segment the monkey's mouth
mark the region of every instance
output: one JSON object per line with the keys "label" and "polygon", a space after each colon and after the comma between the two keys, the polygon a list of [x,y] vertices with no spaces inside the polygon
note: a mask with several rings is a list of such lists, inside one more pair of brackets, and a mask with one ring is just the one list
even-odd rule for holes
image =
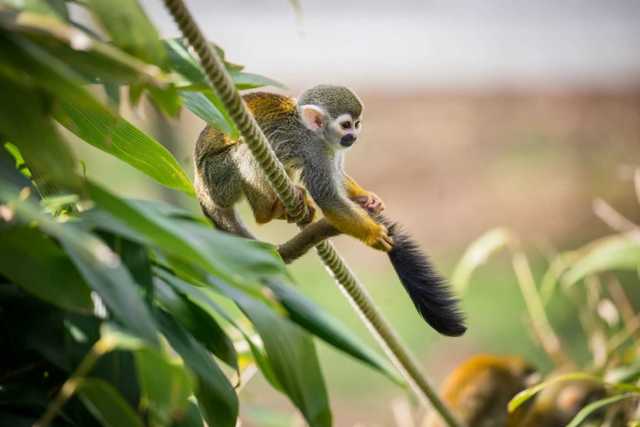
{"label": "monkey's mouth", "polygon": [[356,140],[356,138],[351,134],[347,134],[341,138],[340,143],[343,147],[347,148],[353,145]]}

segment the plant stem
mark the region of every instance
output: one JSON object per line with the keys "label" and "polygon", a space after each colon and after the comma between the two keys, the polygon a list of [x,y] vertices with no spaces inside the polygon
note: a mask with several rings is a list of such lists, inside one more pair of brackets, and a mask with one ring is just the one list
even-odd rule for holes
{"label": "plant stem", "polygon": [[91,349],[83,359],[74,372],[61,387],[56,396],[43,415],[32,427],[48,427],[53,420],[67,401],[74,394],[82,379],[93,367],[98,359],[111,348],[110,344],[102,338],[95,343]]}

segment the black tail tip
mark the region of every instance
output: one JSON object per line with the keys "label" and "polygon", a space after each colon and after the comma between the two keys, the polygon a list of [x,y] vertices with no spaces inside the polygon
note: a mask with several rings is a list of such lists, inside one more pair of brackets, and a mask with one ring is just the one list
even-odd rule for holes
{"label": "black tail tip", "polygon": [[412,300],[418,312],[428,324],[441,334],[454,337],[463,335],[467,330],[463,313],[459,308],[459,300],[455,296],[446,280],[435,271],[427,257],[416,243],[396,224],[384,219],[383,223],[388,227],[390,235],[394,240],[394,247],[388,254],[389,258],[405,289]]}

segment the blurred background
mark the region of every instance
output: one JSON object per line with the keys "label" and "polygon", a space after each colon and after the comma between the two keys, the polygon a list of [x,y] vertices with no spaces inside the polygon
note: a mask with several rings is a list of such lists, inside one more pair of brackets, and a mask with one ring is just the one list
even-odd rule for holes
{"label": "blurred background", "polygon": [[[539,279],[548,259],[556,252],[575,248],[610,231],[593,213],[593,199],[602,197],[632,220],[640,219],[632,178],[640,160],[640,3],[634,0],[476,1],[300,1],[299,8],[284,0],[207,1],[193,0],[187,2],[209,38],[224,48],[229,60],[284,83],[292,96],[317,83],[347,84],[360,95],[365,105],[363,135],[349,155],[348,171],[366,188],[382,196],[390,216],[404,224],[448,277],[467,246],[484,232],[499,225],[508,227],[521,238]],[[385,257],[346,237],[336,239],[337,245],[403,339],[415,350],[427,375],[438,383],[455,364],[477,352],[520,354],[545,370],[551,363],[531,335],[522,299],[507,257],[492,260],[477,273],[463,299],[470,329],[464,337],[453,339],[436,336],[416,314]],[[386,379],[319,343],[337,426],[392,426],[404,392]],[[135,170],[80,142],[74,146],[87,167],[87,175],[124,195],[183,203],[197,210],[193,202],[162,188]],[[179,120],[168,122],[146,104],[126,114],[168,146],[190,171],[192,146],[204,123],[184,109]],[[313,254],[291,267],[303,291],[344,321],[366,340],[372,340]],[[258,377],[244,388],[244,418],[261,427],[291,417],[291,407]],[[586,358],[575,305],[567,301],[551,301],[551,320],[575,359]],[[157,0],[143,2],[164,37],[177,36],[177,31]],[[273,224],[255,230],[265,239],[279,243],[296,232],[292,226]],[[636,277],[619,276],[639,309],[640,293]]]}

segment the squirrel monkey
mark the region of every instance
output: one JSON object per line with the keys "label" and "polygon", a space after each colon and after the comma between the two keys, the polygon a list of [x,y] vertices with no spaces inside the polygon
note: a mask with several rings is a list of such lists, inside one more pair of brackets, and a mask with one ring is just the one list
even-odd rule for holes
{"label": "squirrel monkey", "polygon": [[[472,357],[461,364],[447,377],[441,389],[442,398],[449,406],[454,414],[463,425],[471,427],[502,427],[520,425],[513,421],[520,410],[525,411],[524,407],[520,408],[513,414],[508,414],[507,407],[508,402],[519,392],[532,385],[537,378],[535,370],[520,357],[514,356],[501,356],[482,354]],[[434,411],[426,420],[425,427],[447,427]]]}
{"label": "squirrel monkey", "polygon": [[[290,177],[299,179],[329,222],[342,233],[350,235],[377,249],[388,251],[392,248],[392,240],[385,226],[374,221],[364,209],[379,212],[384,208],[382,201],[374,194],[365,190],[344,172],[345,150],[355,143],[361,131],[362,103],[352,91],[343,87],[320,85],[304,92],[298,101],[290,97],[269,93],[252,93],[244,96],[244,101],[267,137]],[[247,147],[238,140],[232,140],[215,129],[207,126],[197,141],[195,152],[196,179],[195,186],[205,214],[222,230],[251,237],[236,215],[233,206],[245,195],[253,211],[256,222],[263,224],[275,219],[287,219],[284,208],[257,165]],[[297,186],[298,196],[305,199],[310,213],[307,222],[313,220],[314,208],[303,187]]]}
{"label": "squirrel monkey", "polygon": [[[307,90],[297,99],[277,94],[262,92],[247,94],[243,98],[288,174],[297,184],[297,195],[310,207],[307,222],[312,222],[316,206],[320,209],[328,222],[341,233],[351,235],[373,248],[387,252],[404,286],[423,318],[437,330],[447,335],[461,335],[466,329],[461,315],[457,310],[457,301],[451,294],[444,280],[438,276],[416,244],[394,224],[380,215],[385,206],[379,197],[363,188],[344,171],[345,153],[357,140],[362,128],[362,101],[349,89],[341,86],[319,85]],[[251,206],[256,222],[262,224],[275,219],[291,220],[246,145],[225,135],[208,125],[201,133],[196,143],[194,155],[196,193],[204,213],[219,229],[249,238],[253,238],[236,214],[234,207],[244,195]]]}

